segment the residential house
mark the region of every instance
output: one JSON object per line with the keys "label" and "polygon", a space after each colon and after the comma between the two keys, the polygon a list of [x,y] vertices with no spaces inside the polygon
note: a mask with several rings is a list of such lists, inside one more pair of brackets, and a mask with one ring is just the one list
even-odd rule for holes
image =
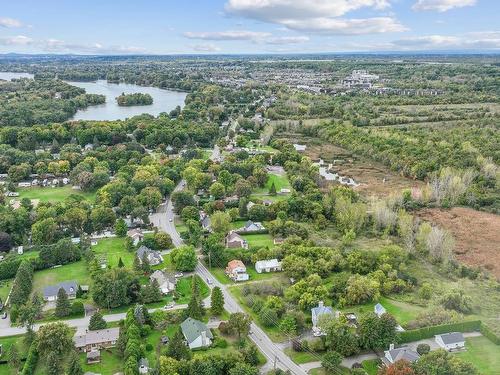
{"label": "residential house", "polygon": [[248,249],[248,242],[235,231],[231,231],[225,238],[225,244],[226,248],[241,248]]}
{"label": "residential house", "polygon": [[149,371],[149,361],[146,359],[148,358],[141,358],[139,362],[138,367],[139,374],[147,374]]}
{"label": "residential house", "polygon": [[18,185],[18,187],[23,188],[31,187],[31,182],[19,182]]}
{"label": "residential house", "polygon": [[110,328],[99,330],[88,331],[82,335],[75,335],[73,339],[76,349],[81,352],[86,352],[98,350],[115,346],[119,336],[119,326],[114,328]]}
{"label": "residential house", "polygon": [[407,347],[395,348],[394,344],[390,344],[389,350],[384,351],[385,356],[381,358],[382,362],[387,366],[391,365],[400,360],[405,360],[411,363],[416,361],[421,357],[418,353],[412,350]]}
{"label": "residential house", "polygon": [[450,332],[452,333],[447,333],[439,335],[435,335],[435,340],[438,345],[442,348],[448,351],[459,350],[465,348],[465,338],[461,332]]}
{"label": "residential house", "polygon": [[202,227],[204,231],[211,231],[211,221],[209,215],[207,215],[204,211],[200,211],[200,224]]}
{"label": "residential house", "polygon": [[139,228],[134,228],[127,231],[127,236],[131,238],[133,242],[134,246],[137,246],[139,242],[143,240],[144,239],[144,235],[141,229]]}
{"label": "residential house", "polygon": [[141,245],[138,250],[137,249],[136,255],[138,258],[140,263],[142,264],[143,259],[146,258],[151,266],[155,266],[162,263],[163,262],[163,258],[160,252],[152,250],[147,247],[143,245]]}
{"label": "residential house", "polygon": [[266,228],[259,222],[254,222],[250,220],[248,220],[242,228],[238,229],[238,232],[247,233],[257,232],[264,231]]}
{"label": "residential house", "polygon": [[384,314],[386,313],[386,309],[379,303],[377,303],[374,307],[374,311],[377,316],[380,317]]}
{"label": "residential house", "polygon": [[241,260],[231,260],[228,264],[225,271],[226,275],[234,281],[236,282],[241,281],[246,281],[250,278],[246,271],[246,267]]}
{"label": "residential house", "polygon": [[67,281],[57,284],[48,286],[44,288],[43,292],[44,300],[47,301],[57,301],[57,295],[60,289],[64,289],[69,299],[75,299],[78,288],[78,285],[76,281]]}
{"label": "residential house", "polygon": [[163,294],[167,294],[174,291],[176,286],[177,280],[173,275],[168,274],[163,271],[159,270],[155,270],[150,276],[150,282],[153,282],[153,279],[157,281],[160,289]]}
{"label": "residential house", "polygon": [[211,345],[213,337],[212,333],[208,327],[202,322],[191,318],[187,318],[180,326],[185,339],[190,349],[195,349],[203,347],[207,347]]}
{"label": "residential house", "polygon": [[257,273],[268,272],[272,272],[281,271],[282,267],[281,262],[280,262],[276,259],[272,259],[268,260],[260,260],[255,263],[255,268]]}
{"label": "residential house", "polygon": [[282,188],[281,190],[280,188],[279,194],[289,194],[291,193],[291,189],[286,188]]}
{"label": "residential house", "polygon": [[299,152],[304,152],[306,149],[306,145],[297,144],[293,144],[294,149]]}
{"label": "residential house", "polygon": [[232,204],[237,202],[239,201],[239,197],[236,195],[231,195],[233,196],[225,197],[224,199],[224,203],[228,204]]}
{"label": "residential house", "polygon": [[22,255],[24,252],[24,248],[22,245],[17,247],[17,251],[18,255]]}
{"label": "residential house", "polygon": [[320,318],[320,317],[325,316],[334,315],[334,311],[333,311],[332,307],[326,306],[324,306],[324,301],[319,301],[318,306],[311,309],[312,327],[313,335],[316,336],[321,336],[325,334],[321,331],[321,329],[318,325]]}

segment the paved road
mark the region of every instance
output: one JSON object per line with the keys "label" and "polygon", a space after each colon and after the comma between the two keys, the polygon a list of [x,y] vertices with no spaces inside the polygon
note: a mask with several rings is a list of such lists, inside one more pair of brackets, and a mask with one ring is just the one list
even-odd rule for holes
{"label": "paved road", "polygon": [[[296,375],[307,375],[306,371],[292,361],[283,351],[280,347],[271,341],[265,332],[253,322],[252,322],[249,337],[257,346],[267,359],[266,365],[262,367],[262,372],[266,372],[270,370],[275,366],[284,370],[289,370]],[[173,205],[170,198],[156,214],[152,215],[151,222],[170,235],[175,246],[182,245],[182,240],[173,223],[174,219]],[[216,286],[220,287],[223,293],[225,303],[224,307],[230,313],[243,312],[243,310],[227,289],[227,287],[216,280],[202,263],[198,262],[195,271],[203,280],[210,280],[209,288]],[[174,191],[182,190],[184,186],[184,181],[182,181],[176,187]],[[217,158],[218,154],[213,153],[212,156]]]}
{"label": "paved road", "polygon": [[[90,316],[82,318],[65,320],[60,320],[69,326],[77,329],[77,332],[83,332],[87,329],[89,324]],[[0,337],[24,334],[26,331],[24,327],[3,327],[0,331]],[[126,318],[126,313],[117,313],[115,314],[108,314],[103,316],[104,320],[108,322],[114,322],[119,321]],[[187,304],[180,304],[172,307],[169,311],[172,310],[184,309],[187,308]],[[46,323],[34,324],[34,330],[37,331],[40,327]],[[151,313],[162,308],[156,308],[154,309],[147,310]]]}

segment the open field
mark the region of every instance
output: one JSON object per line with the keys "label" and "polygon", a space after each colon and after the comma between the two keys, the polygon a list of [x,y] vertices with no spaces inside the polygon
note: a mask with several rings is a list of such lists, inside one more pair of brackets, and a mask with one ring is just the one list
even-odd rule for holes
{"label": "open field", "polygon": [[69,185],[62,187],[44,187],[46,188],[41,187],[25,188],[19,189],[20,194],[18,199],[26,198],[33,199],[37,199],[41,202],[60,202],[64,200],[71,195],[78,195],[83,197],[91,201],[95,201],[95,192],[84,192],[80,190],[75,190]]}
{"label": "open field", "polygon": [[88,285],[90,282],[90,277],[84,260],[80,260],[80,261],[55,268],[53,268],[34,272],[33,286],[33,290],[41,294],[43,294],[44,287],[66,281],[75,280],[81,285]]}
{"label": "open field", "polygon": [[[290,189],[290,183],[286,175],[287,174],[280,174],[269,173],[268,178],[264,187],[256,189],[253,193],[257,196],[267,195],[273,183],[274,183],[277,193],[283,188]],[[264,199],[272,199],[272,197],[266,197],[261,198]]]}
{"label": "open field", "polygon": [[272,236],[269,234],[243,234],[245,235],[241,235],[248,243],[250,248],[256,248],[267,247],[272,248],[274,245]]}
{"label": "open field", "polygon": [[500,345],[496,345],[486,338],[482,336],[478,337],[466,338],[466,351],[464,352],[454,354],[469,362],[473,363],[482,375],[495,375],[499,374],[500,364]]}
{"label": "open field", "polygon": [[455,240],[455,252],[457,259],[468,265],[477,267],[478,266],[483,267],[493,273],[496,277],[500,279],[500,216],[497,215],[462,207],[455,207],[449,210],[439,209],[425,209],[418,212],[418,216],[423,219],[431,222],[451,232]]}
{"label": "open field", "polygon": [[378,369],[378,361],[377,359],[373,359],[371,360],[366,360],[362,362],[362,366],[364,370],[369,374],[367,375],[377,375]]}
{"label": "open field", "polygon": [[[281,273],[257,273],[252,266],[247,267],[247,272],[249,275],[249,281],[254,281],[267,280],[279,277]],[[211,274],[220,282],[223,284],[241,284],[241,282],[237,283],[233,282],[225,273],[224,268],[220,268],[212,267],[210,270]]]}
{"label": "open field", "polygon": [[127,268],[132,268],[135,255],[135,252],[130,252],[125,249],[125,238],[114,237],[112,238],[108,238],[100,239],[97,245],[92,247],[92,249],[98,257],[103,256],[107,259],[107,265],[113,268],[118,266],[119,261],[120,257]]}

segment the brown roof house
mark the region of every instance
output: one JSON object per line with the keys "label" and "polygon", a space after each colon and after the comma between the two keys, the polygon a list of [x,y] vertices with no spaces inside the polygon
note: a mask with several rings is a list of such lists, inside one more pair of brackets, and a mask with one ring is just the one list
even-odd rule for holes
{"label": "brown roof house", "polygon": [[236,282],[241,281],[246,281],[249,279],[249,275],[246,271],[246,267],[241,260],[233,260],[229,262],[228,263],[225,272],[228,276],[230,278],[234,281]]}
{"label": "brown roof house", "polygon": [[225,241],[225,246],[228,248],[241,248],[248,249],[248,242],[242,237],[237,233],[234,231],[232,231],[226,236]]}
{"label": "brown roof house", "polygon": [[82,352],[87,352],[99,350],[115,346],[119,336],[119,328],[107,328],[107,329],[88,331],[82,335],[75,335],[73,339],[76,349]]}

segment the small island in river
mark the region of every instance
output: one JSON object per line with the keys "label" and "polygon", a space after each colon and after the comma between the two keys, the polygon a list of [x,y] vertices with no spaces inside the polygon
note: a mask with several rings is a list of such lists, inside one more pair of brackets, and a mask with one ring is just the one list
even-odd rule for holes
{"label": "small island in river", "polygon": [[128,94],[122,93],[120,96],[116,97],[117,104],[120,106],[132,106],[145,105],[149,105],[153,104],[153,97],[149,94],[140,93],[136,93]]}

